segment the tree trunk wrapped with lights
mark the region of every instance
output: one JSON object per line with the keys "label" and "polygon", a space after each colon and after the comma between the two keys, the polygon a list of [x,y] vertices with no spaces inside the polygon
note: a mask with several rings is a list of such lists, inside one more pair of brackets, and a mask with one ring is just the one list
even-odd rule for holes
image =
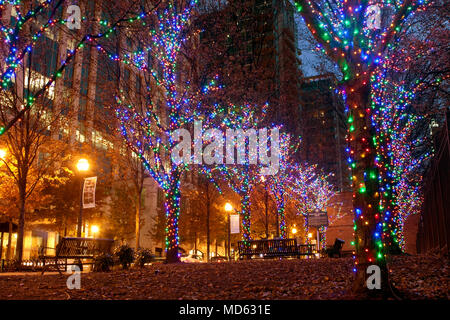
{"label": "tree trunk wrapped with lights", "polygon": [[356,257],[354,270],[356,274],[355,290],[362,290],[365,284],[366,271],[369,266],[375,264],[380,267],[382,276],[382,283],[386,283],[387,271],[382,240],[384,222],[380,211],[379,178],[378,169],[376,165],[376,144],[371,117],[373,111],[369,105],[370,83],[367,78],[362,86],[357,82],[351,83],[343,89],[348,112],[349,134],[348,138],[349,156],[348,160],[352,170],[353,202],[355,215],[354,224],[355,241],[354,241]]}
{"label": "tree trunk wrapped with lights", "polygon": [[175,171],[167,191],[165,193],[165,200],[164,202],[166,214],[166,237],[167,261],[171,262],[179,260],[178,253],[179,240],[178,227],[178,223],[180,211],[180,171]]}
{"label": "tree trunk wrapped with lights", "polygon": [[280,235],[282,239],[286,239],[287,237],[287,232],[286,219],[285,210],[284,193],[280,195],[280,196],[276,201],[278,214],[280,221]]}
{"label": "tree trunk wrapped with lights", "polygon": [[376,66],[390,59],[386,54],[386,48],[396,41],[400,25],[416,11],[424,9],[429,1],[423,0],[408,0],[398,3],[387,0],[362,1],[358,0],[295,0],[296,6],[319,45],[320,49],[338,64],[343,74],[343,81],[340,91],[344,96],[348,113],[349,130],[348,141],[349,163],[352,170],[353,196],[355,229],[355,265],[354,269],[356,273],[355,290],[367,290],[366,282],[368,265],[377,265],[381,270],[381,285],[384,293],[389,287],[383,241],[383,232],[389,232],[384,223],[385,218],[380,206],[379,182],[380,178],[376,154],[376,140],[372,125],[373,107],[370,102],[371,78]]}
{"label": "tree trunk wrapped with lights", "polygon": [[[143,16],[136,18],[142,21],[142,28],[136,31],[134,40],[138,49],[131,54],[126,51],[120,56],[109,53],[106,46],[98,45],[97,49],[111,59],[131,68],[140,83],[140,88],[146,88],[138,93],[142,95],[139,99],[132,99],[135,94],[131,94],[126,90],[120,90],[116,97],[116,115],[120,122],[120,129],[129,149],[141,160],[146,170],[164,192],[164,203],[166,214],[166,261],[171,263],[180,261],[178,228],[180,209],[180,191],[181,175],[187,168],[188,162],[176,162],[173,158],[177,144],[175,135],[180,132],[187,132],[186,128],[200,113],[200,107],[204,96],[217,87],[214,80],[197,89],[188,81],[183,82],[179,77],[180,51],[182,44],[190,37],[189,23],[196,0],[185,1],[164,1],[164,6],[158,7],[154,16],[148,17]],[[128,87],[129,83],[125,83],[124,87]]]}
{"label": "tree trunk wrapped with lights", "polygon": [[250,199],[250,194],[247,190],[241,197],[241,206],[240,215],[242,216],[243,234],[243,239],[245,246],[249,246],[249,242],[251,241],[251,232],[250,234],[251,220]]}

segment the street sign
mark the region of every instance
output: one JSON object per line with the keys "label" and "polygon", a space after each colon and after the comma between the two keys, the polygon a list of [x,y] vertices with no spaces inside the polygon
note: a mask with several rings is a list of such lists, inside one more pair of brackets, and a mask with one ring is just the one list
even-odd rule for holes
{"label": "street sign", "polygon": [[309,228],[310,227],[315,227],[317,228],[323,226],[328,226],[328,217],[327,212],[323,212],[317,209],[312,212],[308,212],[308,219],[307,219]]}
{"label": "street sign", "polygon": [[83,208],[94,208],[95,206],[95,191],[96,187],[97,177],[90,177],[84,179],[83,192],[83,196],[82,200],[83,204]]}
{"label": "street sign", "polygon": [[238,214],[236,215],[230,215],[230,233],[233,234],[239,234],[240,232],[240,227],[239,216]]}

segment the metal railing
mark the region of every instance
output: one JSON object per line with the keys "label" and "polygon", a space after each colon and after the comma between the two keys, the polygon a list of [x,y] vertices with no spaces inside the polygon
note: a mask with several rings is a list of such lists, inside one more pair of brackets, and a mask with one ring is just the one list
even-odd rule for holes
{"label": "metal railing", "polygon": [[4,259],[0,260],[0,272],[4,272],[25,271],[37,271],[41,270],[43,266],[43,262],[36,258],[37,259],[23,260],[20,266],[19,267],[16,260],[8,260]]}

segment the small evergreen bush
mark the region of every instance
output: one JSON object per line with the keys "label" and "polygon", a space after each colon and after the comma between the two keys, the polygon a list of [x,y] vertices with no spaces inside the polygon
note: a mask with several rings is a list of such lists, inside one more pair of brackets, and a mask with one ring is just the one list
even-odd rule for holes
{"label": "small evergreen bush", "polygon": [[114,259],[112,255],[107,253],[108,254],[102,254],[94,258],[94,266],[93,271],[98,272],[108,272],[113,265],[114,267]]}
{"label": "small evergreen bush", "polygon": [[148,263],[154,260],[154,256],[151,251],[151,250],[143,248],[139,248],[136,254],[136,263],[140,268],[144,267],[145,263]]}
{"label": "small evergreen bush", "polygon": [[115,249],[114,254],[117,258],[119,262],[120,265],[122,265],[123,269],[128,269],[131,263],[133,263],[134,259],[134,249],[129,246],[130,245],[124,244],[122,245],[121,245]]}

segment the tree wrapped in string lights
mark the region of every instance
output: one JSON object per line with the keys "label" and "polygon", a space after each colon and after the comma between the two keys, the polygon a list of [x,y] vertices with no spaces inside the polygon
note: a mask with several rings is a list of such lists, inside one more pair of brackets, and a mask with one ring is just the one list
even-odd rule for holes
{"label": "tree wrapped in string lights", "polygon": [[[12,169],[9,173],[14,179],[17,188],[18,228],[16,259],[21,262],[23,254],[26,211],[31,196],[36,188],[44,180],[44,172],[48,173],[56,163],[52,158],[56,157],[61,161],[61,148],[56,147],[65,137],[56,138],[67,128],[75,131],[70,125],[78,112],[75,102],[68,107],[69,102],[79,99],[80,93],[75,84],[77,77],[74,71],[73,80],[69,72],[64,74],[66,67],[82,55],[80,51],[91,50],[90,46],[97,39],[105,37],[118,26],[128,24],[128,17],[142,14],[141,7],[133,5],[127,1],[123,2],[130,4],[112,21],[102,23],[104,29],[100,32],[96,31],[101,19],[83,17],[86,12],[77,6],[79,15],[71,15],[69,8],[72,3],[62,0],[30,1],[0,1],[0,59],[1,63],[0,74],[0,135],[3,142],[11,152],[10,162]],[[36,161],[38,154],[45,154],[48,149],[46,161]],[[88,2],[81,1],[77,3],[82,7]],[[110,2],[102,1],[102,5],[109,6]],[[69,79],[71,88],[64,81]],[[73,97],[64,93],[74,92]],[[81,28],[71,29],[74,24]]]}
{"label": "tree wrapped in string lights", "polygon": [[[316,165],[309,165],[305,164],[301,165],[296,164],[292,171],[294,176],[289,185],[289,189],[292,195],[293,200],[298,214],[304,217],[304,226],[306,234],[309,232],[308,213],[317,210],[324,212],[327,210],[330,200],[336,193],[335,188],[328,180],[329,176],[319,172]],[[325,235],[326,230],[323,226],[319,232]],[[326,245],[326,238],[323,236],[322,246]],[[307,237],[307,244],[309,244],[309,240]]]}
{"label": "tree wrapped in string lights", "polygon": [[[383,80],[373,84],[372,101],[376,108],[373,118],[377,129],[377,140],[378,162],[380,173],[380,192],[388,233],[385,238],[385,244],[390,251],[405,250],[405,242],[403,229],[406,220],[410,215],[419,213],[423,200],[421,191],[423,176],[430,159],[433,155],[431,136],[428,129],[430,121],[420,114],[414,107],[417,93],[423,90],[424,82],[415,80],[412,85],[408,79],[396,79],[392,74],[396,68],[391,65],[397,62],[394,55],[393,59],[377,69],[377,78]],[[434,82],[441,81],[434,78]]]}
{"label": "tree wrapped in string lights", "polygon": [[[319,174],[312,184],[311,186],[315,191],[315,200],[316,210],[323,212],[327,212],[327,207],[329,204],[332,197],[336,195],[335,185],[330,184],[328,180],[330,176],[330,174],[327,175]],[[320,238],[319,249],[326,249],[326,236],[327,226],[322,226],[319,229],[319,233],[323,236]]]}
{"label": "tree wrapped in string lights", "polygon": [[[1,49],[0,57],[2,67],[0,73],[0,90],[7,92],[13,91],[16,86],[22,87],[26,73],[28,57],[37,46],[42,43],[42,35],[47,32],[52,33],[62,24],[68,23],[59,13],[64,5],[64,1],[58,1],[48,0],[35,4],[24,1],[0,1],[1,29],[0,37],[2,41],[0,45]],[[25,96],[18,90],[18,95],[21,101],[18,101],[19,108],[15,111],[13,107],[10,108],[10,116],[7,122],[0,124],[0,135],[4,134],[11,127],[29,110],[38,97],[46,93],[51,86],[62,73],[65,67],[72,59],[76,50],[68,54],[66,61],[62,61],[56,70],[51,70],[52,75],[36,92],[32,92]],[[32,24],[40,25],[40,27],[31,27]]]}
{"label": "tree wrapped in string lights", "polygon": [[404,249],[403,228],[406,218],[411,214],[416,214],[421,207],[422,198],[420,192],[420,183],[422,179],[420,170],[424,161],[430,157],[430,153],[423,154],[419,159],[414,156],[414,148],[428,137],[421,136],[414,138],[414,128],[420,120],[418,116],[413,114],[406,109],[410,107],[412,93],[406,91],[400,83],[393,83],[386,78],[382,83],[374,84],[373,100],[377,107],[374,117],[377,125],[378,161],[380,173],[380,192],[382,201],[380,207],[384,212],[388,233],[384,240],[385,244],[389,251],[395,252],[400,249]]}
{"label": "tree wrapped in string lights", "polygon": [[361,1],[357,0],[295,0],[296,6],[316,40],[320,49],[338,64],[343,74],[343,82],[339,90],[344,97],[348,114],[349,131],[348,144],[348,161],[352,170],[353,198],[355,218],[355,264],[354,271],[356,275],[354,291],[366,291],[367,267],[374,264],[380,267],[382,288],[384,292],[390,288],[383,241],[383,233],[387,230],[380,204],[379,183],[379,172],[376,160],[376,137],[372,121],[373,109],[370,99],[371,83],[377,80],[373,73],[377,65],[389,59],[386,49],[398,41],[397,35],[403,22],[416,12],[424,9],[429,2],[425,0],[407,0],[399,2],[384,0]]}
{"label": "tree wrapped in string lights", "polygon": [[264,186],[270,193],[275,200],[277,211],[277,216],[280,234],[281,239],[286,239],[287,235],[286,217],[285,210],[285,205],[286,201],[289,196],[288,191],[288,187],[292,182],[293,175],[292,171],[296,153],[302,140],[298,139],[294,139],[290,134],[282,132],[280,135],[279,169],[277,173],[273,175],[269,175],[264,182]]}
{"label": "tree wrapped in string lights", "polygon": [[[148,11],[142,11],[143,7],[131,1],[125,1],[118,6],[105,2],[100,3],[104,11],[113,10],[121,12],[113,22],[102,19],[93,19],[84,15],[86,12],[79,7],[85,8],[86,3],[81,1],[73,7],[72,2],[65,0],[47,0],[38,2],[14,0],[0,0],[0,57],[1,61],[0,80],[0,90],[7,92],[11,91],[15,86],[20,86],[29,71],[28,58],[37,47],[44,47],[49,44],[45,42],[49,34],[58,37],[60,51],[58,60],[48,73],[48,77],[41,79],[40,85],[34,84],[34,90],[25,95],[19,91],[22,100],[18,104],[18,110],[10,109],[11,115],[7,122],[0,124],[0,137],[29,111],[37,100],[44,95],[53,87],[57,90],[63,90],[59,84],[66,68],[74,61],[76,54],[88,45],[92,45],[99,39],[106,37],[119,27],[127,25],[138,17],[145,17],[154,10],[153,4]],[[74,49],[69,49],[68,42],[74,42]],[[95,32],[100,24],[104,30]]]}
{"label": "tree wrapped in string lights", "polygon": [[[178,250],[179,246],[178,223],[180,211],[180,185],[182,172],[188,167],[188,162],[181,163],[173,161],[172,154],[177,143],[173,132],[192,122],[199,104],[198,97],[207,94],[215,84],[214,80],[199,91],[190,87],[188,83],[182,83],[177,74],[180,60],[180,48],[189,36],[188,25],[192,12],[197,0],[187,1],[183,7],[176,6],[171,1],[167,1],[166,5],[158,10],[153,18],[155,29],[144,28],[144,32],[141,39],[141,49],[133,53],[119,57],[111,56],[124,63],[137,68],[139,77],[145,81],[144,99],[133,99],[128,96],[126,91],[122,89],[117,98],[116,114],[120,122],[121,132],[129,147],[142,162],[150,175],[164,192],[164,202],[166,214],[166,259],[169,264],[180,260]],[[145,25],[152,25],[148,21]],[[147,59],[148,54],[151,58]]]}
{"label": "tree wrapped in string lights", "polygon": [[259,130],[259,141],[255,130],[262,124],[266,114],[268,106],[267,104],[261,108],[248,104],[238,106],[229,104],[226,108],[218,107],[210,113],[210,119],[207,123],[214,124],[227,132],[227,143],[226,148],[227,160],[225,164],[219,160],[215,162],[213,167],[209,166],[202,166],[201,170],[205,176],[212,178],[212,171],[217,170],[230,188],[240,196],[240,209],[238,212],[242,218],[243,234],[243,242],[244,246],[248,246],[251,239],[251,206],[250,197],[254,188],[260,181],[261,174],[264,170],[261,162],[258,163],[258,158],[260,161],[263,154],[266,158],[269,152],[269,147],[268,142],[270,141],[271,156],[277,158],[279,145],[279,134],[277,126],[271,130],[269,140],[268,130],[263,128]]}
{"label": "tree wrapped in string lights", "polygon": [[448,80],[450,76],[450,61],[445,52],[447,44],[445,40],[449,30],[441,23],[445,20],[446,4],[442,1],[436,1],[429,9],[417,15],[400,29],[398,37],[402,39],[397,46],[392,46],[389,50],[389,59],[377,67],[374,74],[377,81],[373,81],[371,99],[375,107],[373,119],[376,127],[378,159],[380,171],[380,194],[388,231],[384,240],[385,244],[389,251],[405,251],[404,224],[409,216],[420,212],[423,200],[422,193],[423,176],[426,172],[431,158],[437,150],[433,150],[432,134],[430,128],[434,119],[439,123],[439,118],[443,118],[444,106],[448,104]]}
{"label": "tree wrapped in string lights", "polygon": [[[308,213],[309,212],[315,209],[315,205],[312,200],[312,191],[309,187],[314,181],[315,177],[315,173],[317,165],[305,165],[296,164],[292,171],[294,172],[293,181],[289,186],[289,190],[292,195],[293,201],[298,215],[304,216],[304,230],[307,235],[309,231],[309,227],[307,219]],[[309,239],[307,236],[306,240],[306,244],[309,244]]]}

